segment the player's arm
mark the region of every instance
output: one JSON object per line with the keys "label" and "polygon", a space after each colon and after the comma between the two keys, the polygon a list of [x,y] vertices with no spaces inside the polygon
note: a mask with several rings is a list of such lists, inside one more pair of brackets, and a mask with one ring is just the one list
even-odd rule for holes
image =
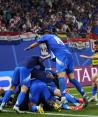
{"label": "player's arm", "polygon": [[80,55],[80,57],[90,59],[98,59],[98,55],[87,56],[85,55]]}
{"label": "player's arm", "polygon": [[39,44],[40,43],[36,42],[30,45],[26,48],[23,50],[29,50],[39,45]]}

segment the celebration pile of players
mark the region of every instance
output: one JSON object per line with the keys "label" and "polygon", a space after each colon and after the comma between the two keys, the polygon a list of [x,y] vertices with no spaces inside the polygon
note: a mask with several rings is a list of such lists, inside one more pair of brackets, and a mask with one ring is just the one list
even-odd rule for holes
{"label": "celebration pile of players", "polygon": [[[49,110],[52,108],[58,111],[61,111],[61,109],[80,110],[84,109],[88,104],[88,102],[95,98],[96,92],[97,94],[97,89],[96,84],[92,86],[92,91],[93,97],[89,99],[88,98],[81,85],[76,79],[74,75],[74,67],[72,54],[67,50],[66,49],[64,44],[61,40],[60,38],[53,34],[50,34],[47,29],[38,41],[37,39],[36,42],[30,45],[26,48],[23,50],[29,52],[30,49],[32,49],[37,46],[44,42],[47,45],[48,49],[49,55],[45,56],[46,57],[40,56],[33,56],[31,57],[21,65],[20,66],[15,68],[12,80],[10,89],[7,91],[5,93],[0,99],[1,103],[0,108],[1,113],[4,109],[6,105],[12,105],[14,110],[19,113],[22,113],[23,110],[28,110],[32,112],[35,112],[44,113],[44,110],[48,109]],[[82,98],[76,98],[70,94],[69,93],[66,86],[66,78],[68,75],[69,80],[77,89],[80,94],[81,94]],[[54,60],[56,65],[56,70],[54,71],[51,70],[51,65],[50,63],[50,68],[47,69],[47,68],[43,62],[49,59],[47,58],[51,58],[51,61]],[[81,57],[93,59],[92,58],[98,59],[98,56],[89,56],[81,55]],[[0,89],[0,95],[3,94],[3,89]],[[96,74],[95,79],[97,79],[98,75],[98,74]],[[16,97],[13,98],[13,93]],[[94,43],[98,45],[98,42]],[[97,48],[98,50],[98,46],[94,46]]]}

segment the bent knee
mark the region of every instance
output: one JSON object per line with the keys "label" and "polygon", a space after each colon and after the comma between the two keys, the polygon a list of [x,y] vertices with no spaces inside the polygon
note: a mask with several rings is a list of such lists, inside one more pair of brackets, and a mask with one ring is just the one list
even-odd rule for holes
{"label": "bent knee", "polygon": [[59,76],[57,77],[65,77],[66,75],[66,73],[64,72],[60,72],[56,74]]}
{"label": "bent knee", "polygon": [[59,89],[55,89],[54,94],[56,96],[60,97],[61,95],[61,93]]}
{"label": "bent knee", "polygon": [[24,84],[21,88],[21,92],[25,92],[25,94],[28,90],[28,86],[27,88]]}

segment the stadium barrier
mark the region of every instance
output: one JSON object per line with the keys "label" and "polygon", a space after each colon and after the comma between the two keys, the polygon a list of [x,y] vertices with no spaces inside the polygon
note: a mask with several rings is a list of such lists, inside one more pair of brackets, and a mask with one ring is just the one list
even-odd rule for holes
{"label": "stadium barrier", "polygon": [[[38,37],[38,34],[30,32],[20,32],[22,33],[18,32],[0,32],[0,40],[2,41],[4,40],[8,41],[19,40],[23,39],[22,40],[28,41],[34,39],[37,35]],[[85,42],[85,38],[87,40],[86,41],[90,39],[97,40],[98,38],[98,34],[88,33],[90,34],[87,34],[86,38],[77,37],[74,37],[73,39],[73,37],[69,40],[75,41],[80,40],[78,41],[83,41],[84,40]],[[55,34],[63,40],[63,41],[67,42],[68,40],[67,41],[67,37],[66,33],[57,33]]]}

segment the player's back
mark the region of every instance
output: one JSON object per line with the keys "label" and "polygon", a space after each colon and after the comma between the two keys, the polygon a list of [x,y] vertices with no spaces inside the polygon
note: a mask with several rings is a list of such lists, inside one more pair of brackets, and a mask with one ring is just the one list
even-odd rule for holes
{"label": "player's back", "polygon": [[34,78],[41,80],[43,82],[48,83],[54,81],[50,78],[48,78],[46,72],[42,70],[35,68],[32,70],[31,77]]}
{"label": "player's back", "polygon": [[55,35],[51,34],[46,34],[42,36],[38,41],[38,42],[42,42],[40,43],[45,42],[46,43],[49,50],[50,51],[52,51],[55,56],[62,55],[60,54],[71,53],[66,49],[65,45],[60,38]]}

